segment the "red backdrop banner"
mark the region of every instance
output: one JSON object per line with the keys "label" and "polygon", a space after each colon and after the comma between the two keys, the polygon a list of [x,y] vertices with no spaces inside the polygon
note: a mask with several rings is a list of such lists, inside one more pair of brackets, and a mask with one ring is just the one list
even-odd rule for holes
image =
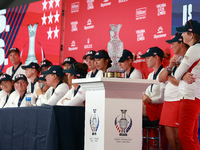
{"label": "red backdrop banner", "polygon": [[37,28],[35,34],[35,41],[32,43],[35,47],[34,51],[35,51],[36,58],[38,63],[45,58],[52,61],[55,64],[59,64],[60,56],[60,39],[61,21],[62,1],[58,0],[48,0],[50,1],[43,0],[45,1],[40,1],[21,6],[15,7],[0,11],[4,11],[6,13],[0,13],[0,22],[6,20],[5,27],[4,25],[3,30],[0,30],[0,38],[6,45],[0,46],[4,51],[4,55],[5,56],[1,55],[1,60],[5,60],[1,64],[1,71],[5,72],[7,68],[12,65],[8,58],[8,52],[11,47],[18,47],[21,51],[21,59],[23,64],[26,62],[28,55],[29,50],[31,46],[30,45],[30,36],[35,33],[28,30],[28,26],[33,26],[37,24]]}
{"label": "red backdrop banner", "polygon": [[[63,59],[68,56],[71,56],[75,58],[79,61],[83,61],[82,56],[89,50],[94,50],[107,49],[107,44],[110,40],[109,30],[110,28],[110,24],[121,24],[122,26],[119,35],[120,40],[124,43],[124,49],[128,49],[137,55],[137,59],[134,63],[135,67],[143,71],[146,77],[151,70],[147,68],[146,63],[144,63],[145,60],[140,58],[139,55],[146,52],[149,47],[157,46],[164,50],[165,52],[170,53],[170,45],[164,41],[171,38],[171,22],[172,0],[156,0],[152,1],[146,0],[135,1],[129,0],[73,0],[67,0],[65,7],[65,29]],[[164,61],[165,65],[169,61]]]}

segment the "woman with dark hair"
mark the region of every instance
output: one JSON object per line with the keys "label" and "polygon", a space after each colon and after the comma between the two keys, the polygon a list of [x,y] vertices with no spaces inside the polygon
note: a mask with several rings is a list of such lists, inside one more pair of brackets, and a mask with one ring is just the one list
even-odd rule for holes
{"label": "woman with dark hair", "polygon": [[72,83],[72,79],[74,79],[85,78],[86,76],[88,67],[87,66],[85,63],[74,63],[76,64],[72,64],[70,68],[65,70],[63,70],[63,72],[68,74],[68,80],[69,82],[72,86],[72,88],[67,92],[65,96],[60,99],[57,104],[57,105],[74,106],[84,106],[85,98],[85,92],[80,85],[76,83]]}
{"label": "woman with dark hair", "polygon": [[14,84],[11,76],[7,74],[4,74],[0,76],[0,84],[3,92],[4,91],[6,94],[4,96],[0,97],[0,108],[3,108],[7,102],[10,95],[14,90],[15,92],[14,85]]}
{"label": "woman with dark hair", "polygon": [[98,50],[100,51],[97,51],[94,57],[95,57],[95,65],[98,70],[102,70],[103,72],[104,74],[108,68],[112,66],[111,65],[112,62],[109,56],[107,51],[103,50]]}
{"label": "woman with dark hair", "polygon": [[96,52],[93,50],[91,50],[87,52],[86,55],[83,56],[83,60],[84,58],[88,67],[91,71],[88,72],[86,76],[86,78],[101,77],[103,77],[103,73],[102,70],[98,70],[95,65],[95,56]]}

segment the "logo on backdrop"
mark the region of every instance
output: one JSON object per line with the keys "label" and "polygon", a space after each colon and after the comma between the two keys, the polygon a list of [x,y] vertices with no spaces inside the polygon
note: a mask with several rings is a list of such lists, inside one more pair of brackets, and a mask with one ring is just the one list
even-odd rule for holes
{"label": "logo on backdrop", "polygon": [[94,9],[94,3],[93,5],[94,1],[95,0],[87,0],[87,10]]}
{"label": "logo on backdrop", "polygon": [[74,21],[72,22],[71,23],[71,32],[73,32],[78,31],[78,26],[77,28],[78,22],[79,21]]}
{"label": "logo on backdrop", "polygon": [[139,20],[147,18],[146,17],[146,9],[148,8],[144,7],[142,8],[140,8],[136,9],[136,20]]}
{"label": "logo on backdrop", "polygon": [[93,29],[94,27],[94,25],[92,25],[92,20],[90,19],[88,19],[87,24],[88,25],[84,26],[84,30]]}
{"label": "logo on backdrop", "polygon": [[68,49],[69,51],[78,50],[78,47],[76,47],[76,43],[74,39],[71,43],[71,47],[68,47]]}
{"label": "logo on backdrop", "polygon": [[154,34],[154,39],[157,39],[166,37],[167,35],[168,34],[164,33],[163,28],[161,25],[159,28],[158,26],[157,33],[158,34]]}
{"label": "logo on backdrop", "polygon": [[[6,9],[4,9],[0,11],[0,23],[1,21],[0,30],[0,34],[3,35],[2,33],[5,31],[5,32],[9,32],[10,30],[10,25],[7,25],[6,18]],[[4,41],[4,39],[0,37],[0,67],[4,62],[4,65],[7,65],[8,64],[8,60],[9,59],[5,58],[5,50],[3,49],[5,46],[6,41]],[[2,66],[0,71],[2,71],[3,67]]]}
{"label": "logo on backdrop", "polygon": [[104,7],[112,5],[110,4],[112,3],[108,1],[110,0],[104,0],[103,3],[100,4],[100,7]]}
{"label": "logo on backdrop", "polygon": [[127,115],[126,114],[127,110],[121,110],[121,115],[118,115],[115,119],[114,123],[116,128],[119,133],[119,136],[126,136],[129,134],[127,134],[130,130],[132,126],[132,119]]}
{"label": "logo on backdrop", "polygon": [[96,112],[97,110],[98,109],[93,109],[93,113],[90,118],[90,126],[92,133],[92,135],[96,135],[97,133],[97,132],[99,125],[99,118]]}
{"label": "logo on backdrop", "polygon": [[118,3],[128,2],[128,0],[118,0]]}
{"label": "logo on backdrop", "polygon": [[164,4],[160,4],[156,5],[157,11],[157,16],[166,15],[166,9],[165,11],[166,3],[162,3]]}
{"label": "logo on backdrop", "polygon": [[140,29],[142,30],[136,30],[137,37],[137,41],[144,41],[145,39],[144,32],[145,34],[145,29]]}
{"label": "logo on backdrop", "polygon": [[87,43],[88,44],[84,45],[84,49],[89,49],[93,47],[91,43],[90,45],[90,38],[87,38]]}
{"label": "logo on backdrop", "polygon": [[142,52],[140,50],[137,54],[137,58],[134,62],[134,63],[138,63],[145,62],[145,59],[143,58],[141,58]]}
{"label": "logo on backdrop", "polygon": [[75,3],[71,3],[71,13],[75,13],[79,12],[79,7],[80,3],[78,2],[73,2]]}

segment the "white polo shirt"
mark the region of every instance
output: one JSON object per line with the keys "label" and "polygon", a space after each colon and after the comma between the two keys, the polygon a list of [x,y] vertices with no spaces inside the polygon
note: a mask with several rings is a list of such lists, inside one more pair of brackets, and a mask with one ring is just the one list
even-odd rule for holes
{"label": "white polo shirt", "polygon": [[[98,71],[95,76],[96,77],[103,77],[103,71],[102,70],[98,70]],[[93,71],[89,71],[86,76],[86,78],[91,78],[92,72]]]}
{"label": "white polo shirt", "polygon": [[54,105],[56,105],[59,100],[69,91],[69,88],[67,84],[66,83],[62,83],[58,85],[55,90],[52,96],[53,88],[54,87],[50,87],[43,96],[43,94],[42,94],[38,97],[37,104],[39,106],[41,106],[41,104]]}
{"label": "white polo shirt", "polygon": [[7,93],[5,91],[1,90],[0,93],[0,108],[2,108],[5,103],[5,100],[7,96]]}
{"label": "white polo shirt", "polygon": [[[34,89],[33,93],[36,98],[37,98],[36,90],[39,88],[39,83],[37,81],[34,85]],[[29,78],[28,81],[27,91],[31,93],[31,80]]]}
{"label": "white polo shirt", "polygon": [[[19,65],[21,66],[17,69],[12,78],[14,81],[15,76],[19,74],[23,74],[26,75],[25,72],[25,71],[26,70],[22,69],[22,65]],[[12,70],[13,66],[12,66],[8,68],[7,67],[6,73],[10,75],[11,77],[12,75]]]}
{"label": "white polo shirt", "polygon": [[[196,81],[191,84],[186,83],[184,80],[181,80],[178,87],[179,94],[178,97],[180,99],[186,99],[195,100],[195,97],[199,99],[200,99],[200,62],[198,62],[194,68],[193,68],[191,72],[196,79],[194,80]],[[187,68],[185,66],[189,67],[189,68],[196,62],[200,59],[200,45],[198,42],[196,45],[190,46],[186,53],[182,62],[177,70],[175,74],[176,79],[180,80],[185,73],[188,71],[183,68]]]}
{"label": "white polo shirt", "polygon": [[[180,99],[178,99],[178,86],[173,85],[171,82],[167,81],[166,83],[167,83],[165,88],[164,95],[164,100],[167,101],[180,101]],[[172,77],[174,77],[174,74],[171,74]]]}
{"label": "white polo shirt", "polygon": [[[73,86],[72,87],[69,91],[68,91],[66,95],[58,101],[57,105],[68,106],[84,106],[83,103],[85,100],[85,92],[83,88],[81,86],[74,97],[74,92],[75,90]],[[65,99],[66,97],[66,100],[63,101],[63,104],[61,103],[63,99]]]}
{"label": "white polo shirt", "polygon": [[134,68],[133,72],[130,74],[129,78],[134,79],[142,79],[142,75],[141,71],[135,68]]}
{"label": "white polo shirt", "polygon": [[[159,83],[148,86],[145,92],[146,95],[149,96],[152,101],[152,103],[157,104],[163,103],[164,101],[164,95],[165,83],[161,82],[159,82]],[[153,80],[154,72],[155,71],[151,72],[148,76],[148,80],[149,79]],[[159,81],[159,75],[164,69],[163,67],[160,72],[158,74],[156,78],[157,81]]]}
{"label": "white polo shirt", "polygon": [[[18,107],[18,103],[20,98],[20,93],[19,95],[18,91],[14,91],[9,97],[9,98],[5,106],[4,107],[4,108],[11,107]],[[27,92],[24,97],[22,101],[21,102],[20,108],[21,107],[26,107],[27,106],[26,101],[26,97],[31,97],[31,104],[35,104],[35,96],[31,93]]]}

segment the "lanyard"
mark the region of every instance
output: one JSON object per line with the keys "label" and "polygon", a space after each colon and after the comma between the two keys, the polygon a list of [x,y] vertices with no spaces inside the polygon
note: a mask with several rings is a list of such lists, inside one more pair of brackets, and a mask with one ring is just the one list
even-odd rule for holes
{"label": "lanyard", "polygon": [[[61,84],[64,82],[60,81],[56,87],[55,89]],[[53,88],[51,96],[52,95],[53,95],[55,91]]]}
{"label": "lanyard", "polygon": [[14,71],[14,67],[12,67],[12,73],[11,77],[13,78],[14,75],[19,68],[22,64],[22,62],[20,62],[20,63],[16,69]]}
{"label": "lanyard", "polygon": [[99,70],[96,70],[94,74],[92,71],[91,77],[95,77]]}
{"label": "lanyard", "polygon": [[74,90],[74,98],[80,88],[80,84],[77,89],[78,90]]}
{"label": "lanyard", "polygon": [[131,67],[131,69],[128,76],[126,73],[126,78],[130,78],[131,73],[133,72],[135,68]]}
{"label": "lanyard", "polygon": [[[9,96],[7,94],[6,100],[2,108],[5,106],[8,100]],[[10,94],[14,91],[15,91],[14,87],[10,92]]]}
{"label": "lanyard", "polygon": [[24,98],[26,94],[26,91],[20,99],[19,97],[18,106],[19,108],[21,104],[21,103]]}
{"label": "lanyard", "polygon": [[[158,72],[154,73],[153,78],[153,80],[156,80],[157,77],[161,70],[162,70],[163,66],[161,65],[157,71]],[[153,84],[151,84],[151,88],[150,90],[152,93]]]}

